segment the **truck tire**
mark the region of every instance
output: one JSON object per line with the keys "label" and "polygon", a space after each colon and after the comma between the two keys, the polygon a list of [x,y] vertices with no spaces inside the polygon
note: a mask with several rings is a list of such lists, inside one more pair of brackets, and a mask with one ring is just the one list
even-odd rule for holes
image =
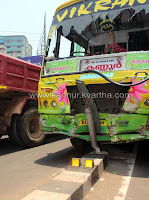
{"label": "truck tire", "polygon": [[78,138],[72,137],[74,138],[70,138],[71,143],[76,149],[80,151],[84,151],[89,149],[89,142],[86,141]]}
{"label": "truck tire", "polygon": [[29,108],[21,117],[21,123],[20,132],[19,130],[18,135],[20,140],[25,146],[30,147],[34,147],[42,144],[45,139],[46,135],[41,133],[40,128],[39,120],[40,116],[37,109],[35,108]]}
{"label": "truck tire", "polygon": [[7,128],[7,132],[10,140],[13,144],[18,144],[16,145],[24,146],[22,142],[20,140],[18,136],[18,130],[20,123],[19,115],[15,114],[17,115],[13,115],[11,121],[10,127]]}

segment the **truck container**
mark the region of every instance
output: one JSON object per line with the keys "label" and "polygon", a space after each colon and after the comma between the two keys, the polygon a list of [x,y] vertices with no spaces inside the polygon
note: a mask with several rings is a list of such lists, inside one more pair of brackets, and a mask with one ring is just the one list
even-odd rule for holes
{"label": "truck container", "polygon": [[38,84],[40,73],[41,67],[37,65],[33,64],[8,56],[9,55],[0,54],[0,138],[4,135],[9,135],[10,140],[14,143],[23,146],[27,146],[32,147],[40,144],[45,140],[45,135],[40,132],[39,120],[39,116],[37,108],[37,96]]}

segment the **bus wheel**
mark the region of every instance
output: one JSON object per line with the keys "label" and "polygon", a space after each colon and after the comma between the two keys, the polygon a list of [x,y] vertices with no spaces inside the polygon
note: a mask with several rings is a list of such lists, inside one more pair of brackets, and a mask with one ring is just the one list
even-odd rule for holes
{"label": "bus wheel", "polygon": [[71,144],[78,150],[83,151],[88,150],[89,146],[89,142],[86,141],[78,138],[72,137],[74,138],[70,138]]}
{"label": "bus wheel", "polygon": [[20,120],[19,115],[16,114],[12,116],[10,127],[7,127],[7,132],[11,142],[14,144],[21,145],[19,146],[24,146],[22,142],[20,140],[18,136],[17,130],[20,123]]}
{"label": "bus wheel", "polygon": [[21,131],[19,131],[19,138],[24,145],[25,143],[25,146],[32,147],[40,145],[44,142],[46,135],[41,133],[40,128],[39,121],[40,115],[38,114],[38,110],[35,108],[29,108],[21,117]]}

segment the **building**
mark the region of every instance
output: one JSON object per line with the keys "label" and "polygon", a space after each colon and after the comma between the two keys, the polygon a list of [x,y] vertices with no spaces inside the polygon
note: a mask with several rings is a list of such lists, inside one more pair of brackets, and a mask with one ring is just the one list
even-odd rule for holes
{"label": "building", "polygon": [[1,35],[0,38],[0,53],[6,54],[6,45],[4,43],[4,39]]}
{"label": "building", "polygon": [[[27,38],[23,35],[13,35],[9,36],[0,36],[1,40],[0,41],[3,41],[3,45],[1,42],[0,45],[0,53],[6,53],[6,54],[17,58],[24,57],[32,56],[32,47],[28,42]],[[5,51],[4,49],[5,46]]]}

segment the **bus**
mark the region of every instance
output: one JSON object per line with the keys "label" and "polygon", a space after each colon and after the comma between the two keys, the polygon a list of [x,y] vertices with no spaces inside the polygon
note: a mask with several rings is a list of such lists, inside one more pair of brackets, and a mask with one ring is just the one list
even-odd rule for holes
{"label": "bus", "polygon": [[40,114],[40,120],[41,130],[43,133],[62,134],[69,136],[73,146],[79,149],[87,148],[88,143],[91,142],[92,147],[96,152],[100,152],[98,142],[109,143],[123,143],[149,139],[149,85],[148,81],[149,77],[149,4],[148,0],[84,0],[71,0],[61,5],[56,9],[50,29],[44,54],[41,74],[38,89],[38,111]]}

